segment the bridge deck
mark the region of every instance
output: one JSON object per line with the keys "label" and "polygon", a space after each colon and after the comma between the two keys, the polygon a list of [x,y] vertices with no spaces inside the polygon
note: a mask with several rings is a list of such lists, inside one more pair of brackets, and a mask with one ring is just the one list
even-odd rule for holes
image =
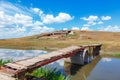
{"label": "bridge deck", "polygon": [[[59,59],[64,58],[70,57],[76,54],[78,54],[76,53],[82,50],[84,50],[85,47],[89,47],[100,46],[97,44],[93,45],[89,45],[81,46],[73,46],[66,48],[56,51],[52,52],[48,54],[45,54],[37,56],[33,58],[26,59],[17,61],[12,63],[5,64],[5,65],[1,67],[2,70],[0,72],[0,80],[2,80],[2,76],[5,76],[3,77],[8,76],[5,78],[13,76],[14,77],[20,75],[18,74],[22,74],[33,70],[40,67],[55,61]],[[15,80],[11,78],[12,79],[3,79],[6,80]],[[13,75],[8,74],[10,73]]]}

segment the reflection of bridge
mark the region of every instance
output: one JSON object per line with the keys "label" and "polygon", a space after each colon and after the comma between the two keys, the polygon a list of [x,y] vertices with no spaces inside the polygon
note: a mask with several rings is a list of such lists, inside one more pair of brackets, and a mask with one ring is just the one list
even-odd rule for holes
{"label": "reflection of bridge", "polygon": [[97,56],[91,63],[84,65],[77,65],[75,64],[65,63],[64,68],[66,74],[68,75],[72,75],[72,79],[70,80],[87,80],[87,77],[90,76],[91,71],[92,71],[100,60],[101,58],[101,56]]}
{"label": "reflection of bridge", "polygon": [[99,54],[99,51],[101,47],[101,44],[93,44],[91,45],[75,46],[70,46],[72,47],[65,48],[61,50],[55,51],[48,54],[39,55],[39,56],[33,58],[27,59],[22,60],[11,63],[6,64],[2,66],[1,65],[0,76],[0,80],[25,80],[25,73],[30,72],[31,72],[35,69],[50,63],[60,59],[64,58],[66,62],[68,62],[78,64],[82,64],[83,66],[84,62],[88,62],[92,60],[94,57],[95,56]]}

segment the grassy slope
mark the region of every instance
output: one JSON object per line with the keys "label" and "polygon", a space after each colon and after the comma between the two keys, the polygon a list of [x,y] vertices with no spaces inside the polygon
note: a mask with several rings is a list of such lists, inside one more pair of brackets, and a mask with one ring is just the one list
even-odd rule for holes
{"label": "grassy slope", "polygon": [[47,38],[36,39],[37,36],[40,36],[38,35],[27,37],[15,39],[0,40],[0,47],[3,48],[8,48],[23,49],[36,49],[49,50],[53,50],[58,48],[62,48],[73,45],[79,45],[88,44],[97,43],[101,43],[103,44],[102,49],[103,51],[116,52],[120,52],[120,33],[106,32],[85,31],[75,31],[75,34],[73,35],[69,35],[66,37],[58,38],[54,39],[49,37]]}

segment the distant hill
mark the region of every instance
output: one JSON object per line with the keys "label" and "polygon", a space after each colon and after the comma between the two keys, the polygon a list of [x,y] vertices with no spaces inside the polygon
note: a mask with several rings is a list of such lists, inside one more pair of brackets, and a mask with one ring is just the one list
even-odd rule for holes
{"label": "distant hill", "polygon": [[25,37],[21,38],[11,39],[4,40],[0,40],[0,47],[3,48],[7,48],[24,49],[39,49],[51,51],[51,50],[55,50],[61,48],[62,48],[73,45],[81,45],[86,44],[99,43],[103,44],[102,51],[109,52],[120,52],[120,32],[110,32],[94,31],[69,31],[71,32],[65,31],[54,31],[56,32],[49,33],[45,33],[32,36]]}

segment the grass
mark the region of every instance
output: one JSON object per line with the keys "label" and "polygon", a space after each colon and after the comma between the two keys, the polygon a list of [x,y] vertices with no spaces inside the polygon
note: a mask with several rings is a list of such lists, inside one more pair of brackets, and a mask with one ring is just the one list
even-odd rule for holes
{"label": "grass", "polygon": [[116,53],[114,54],[113,55],[113,56],[120,57],[120,53]]}
{"label": "grass", "polygon": [[8,63],[13,62],[11,59],[7,60],[4,60],[0,59],[0,66],[1,66]]}
{"label": "grass", "polygon": [[39,78],[43,78],[49,80],[70,80],[70,78],[69,77],[65,77],[65,75],[63,75],[59,70],[58,72],[56,68],[52,69],[51,69],[47,67],[43,67],[45,68],[41,68],[34,70],[32,74],[28,73],[26,74],[29,75],[34,76]]}
{"label": "grass", "polygon": [[52,50],[66,47],[73,45],[77,45],[80,46],[78,45],[89,44],[94,44],[99,43],[103,44],[102,49],[105,52],[113,52],[117,51],[115,52],[120,52],[120,36],[119,38],[120,33],[106,32],[84,31],[75,31],[75,34],[73,35],[67,35],[66,37],[62,38],[55,38],[55,39],[51,37],[51,39],[49,36],[49,40],[47,37],[38,39],[35,38],[38,36],[40,35],[37,35],[28,37],[13,39],[0,40],[0,48],[6,48],[21,49],[35,49],[39,50],[54,51]]}

